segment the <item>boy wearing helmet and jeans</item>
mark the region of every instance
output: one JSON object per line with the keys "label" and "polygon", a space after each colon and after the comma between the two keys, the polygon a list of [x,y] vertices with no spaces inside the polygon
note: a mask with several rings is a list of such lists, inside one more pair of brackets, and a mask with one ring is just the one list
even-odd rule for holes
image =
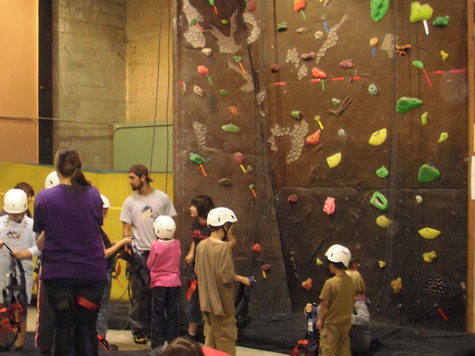
{"label": "boy wearing helmet and jeans", "polygon": [[[320,345],[319,350],[321,356],[351,356],[349,334],[351,327],[351,317],[353,310],[354,298],[356,293],[354,285],[350,276],[345,273],[351,259],[351,254],[348,248],[341,245],[335,244],[330,247],[325,254],[327,259],[330,271],[334,276],[326,280],[319,297],[321,301],[316,327],[320,330]],[[312,304],[307,304],[306,308],[306,312],[311,312],[311,308]]]}
{"label": "boy wearing helmet and jeans", "polygon": [[236,347],[237,331],[235,314],[233,282],[239,282],[250,286],[249,278],[235,274],[231,246],[225,240],[228,234],[232,233],[233,223],[238,222],[232,210],[225,208],[215,208],[210,211],[207,218],[207,223],[211,231],[210,237],[201,241],[196,250],[196,257],[195,272],[198,277],[200,306],[204,319],[205,346],[229,353],[234,356],[236,355]]}
{"label": "boy wearing helmet and jeans", "polygon": [[181,247],[179,241],[174,239],[174,235],[176,228],[174,220],[168,216],[162,215],[157,217],[153,224],[153,228],[158,239],[152,243],[149,257],[147,261],[147,266],[150,272],[150,287],[152,290],[151,339],[152,355],[159,355],[165,348],[165,341],[171,342],[174,339],[179,336],[179,312],[180,290],[181,285],[180,274]]}

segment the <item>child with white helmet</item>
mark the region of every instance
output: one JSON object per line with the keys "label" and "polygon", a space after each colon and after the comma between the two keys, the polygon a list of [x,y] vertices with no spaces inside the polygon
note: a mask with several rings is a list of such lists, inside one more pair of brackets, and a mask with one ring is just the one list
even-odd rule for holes
{"label": "child with white helmet", "polygon": [[[0,218],[0,247],[9,247],[0,249],[0,291],[6,287],[8,282],[7,276],[10,271],[11,255],[21,260],[25,275],[25,285],[20,286],[25,289],[27,299],[24,306],[30,302],[33,285],[33,265],[32,258],[40,254],[35,241],[36,234],[33,231],[33,220],[25,215],[28,205],[27,195],[22,189],[11,189],[5,193],[3,210],[8,214]],[[20,351],[23,347],[26,330],[26,321],[21,324],[21,330],[15,344],[17,350]],[[7,340],[0,338],[0,346],[3,347],[7,346]],[[2,293],[0,293],[0,302],[5,303],[4,298]],[[17,265],[17,276],[21,276]]]}
{"label": "child with white helmet", "polygon": [[170,342],[174,339],[179,336],[179,312],[180,290],[181,284],[180,275],[181,246],[179,241],[174,239],[174,235],[176,228],[174,220],[170,216],[161,215],[156,218],[153,224],[155,232],[158,239],[152,243],[149,257],[147,261],[147,266],[150,272],[150,288],[152,288],[151,339],[152,354],[159,355],[165,348],[165,341]]}
{"label": "child with white helmet", "polygon": [[[351,254],[348,248],[341,245],[335,244],[330,247],[325,254],[330,271],[334,276],[326,280],[319,297],[321,302],[318,314],[318,320],[316,326],[320,331],[320,344],[319,348],[321,356],[351,356],[349,335],[351,327],[351,316],[353,312],[353,308],[354,298],[356,294],[355,287],[351,278],[345,271],[348,267],[351,259]],[[312,304],[307,304],[306,309],[309,314],[312,310]]]}
{"label": "child with white helmet", "polygon": [[232,233],[233,224],[238,221],[232,210],[223,207],[213,209],[208,213],[207,223],[211,231],[210,237],[201,241],[197,248],[195,270],[199,283],[199,292],[200,308],[203,313],[204,321],[205,346],[226,352],[231,355],[236,356],[236,345],[237,333],[233,287],[233,282],[239,282],[250,286],[249,278],[235,274],[231,246],[225,242],[227,236]]}

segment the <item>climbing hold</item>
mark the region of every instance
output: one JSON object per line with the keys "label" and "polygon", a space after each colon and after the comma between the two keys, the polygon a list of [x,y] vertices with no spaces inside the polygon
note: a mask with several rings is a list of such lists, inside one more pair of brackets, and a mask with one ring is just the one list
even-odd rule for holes
{"label": "climbing hold", "polygon": [[240,152],[235,152],[233,156],[235,161],[240,167],[245,174],[247,173],[246,170],[243,165],[243,161],[244,157],[242,153]]}
{"label": "climbing hold", "polygon": [[299,33],[300,34],[305,32],[306,30],[306,28],[305,27],[301,27],[297,29],[296,28],[296,33]]}
{"label": "climbing hold", "polygon": [[255,186],[254,184],[250,184],[249,187],[254,198],[257,199],[256,193],[255,190]]}
{"label": "climbing hold", "polygon": [[328,166],[331,168],[338,166],[341,160],[341,153],[337,153],[333,155],[326,158]]}
{"label": "climbing hold", "polygon": [[224,125],[223,124],[222,129],[226,132],[230,133],[234,133],[236,134],[240,132],[240,128],[237,126],[231,123],[230,124]]}
{"label": "climbing hold", "polygon": [[374,96],[378,95],[379,90],[378,90],[377,86],[373,83],[368,86],[368,91],[370,95]]}
{"label": "climbing hold", "polygon": [[332,109],[328,110],[328,114],[333,115],[336,117],[340,117],[342,114],[348,107],[351,103],[352,101],[350,97],[348,95],[339,105],[337,109]]}
{"label": "climbing hold", "polygon": [[307,60],[314,59],[316,55],[315,52],[311,51],[313,52],[306,53],[302,53],[300,57],[303,60]]}
{"label": "climbing hold", "polygon": [[376,170],[376,175],[381,178],[386,178],[389,174],[389,172],[385,166],[383,166]]}
{"label": "climbing hold", "polygon": [[204,66],[200,66],[202,65],[198,66],[197,70],[199,74],[206,75],[208,80],[211,86],[213,83],[210,76],[209,75],[209,70]]}
{"label": "climbing hold", "polygon": [[421,195],[416,195],[415,197],[417,204],[421,204],[423,201],[423,199]]}
{"label": "climbing hold", "polygon": [[378,43],[379,43],[379,39],[376,37],[374,37],[370,39],[369,44],[371,48],[373,48],[377,47]]}
{"label": "climbing hold", "polygon": [[339,64],[342,68],[347,69],[353,68],[353,66],[352,59],[345,59],[347,60],[342,60]]}
{"label": "climbing hold", "polygon": [[316,264],[319,265],[323,265],[324,264],[317,256],[316,260]]}
{"label": "climbing hold", "polygon": [[427,227],[420,229],[418,232],[423,238],[431,240],[437,238],[441,233],[441,231],[428,227]]}
{"label": "climbing hold", "polygon": [[412,65],[419,69],[423,69],[424,67],[424,66],[423,62],[419,60],[416,60],[412,62]]}
{"label": "climbing hold", "polygon": [[429,20],[432,16],[433,12],[433,10],[431,6],[427,4],[422,5],[418,2],[416,1],[411,3],[411,7],[410,20],[411,23],[415,23],[420,22],[425,20]]}
{"label": "climbing hold", "polygon": [[292,194],[291,196],[290,194],[287,200],[290,205],[294,205],[297,204],[298,200],[298,196],[296,194]]}
{"label": "climbing hold", "polygon": [[279,23],[277,26],[277,31],[279,32],[283,32],[287,30],[288,30],[288,26],[287,22],[284,21],[284,22]]}
{"label": "climbing hold", "polygon": [[432,23],[433,26],[442,28],[447,26],[449,23],[449,16],[438,16],[440,17],[436,17],[434,21]]}
{"label": "climbing hold", "polygon": [[231,180],[227,178],[221,178],[218,182],[221,186],[230,187],[232,184]]}
{"label": "climbing hold", "polygon": [[333,105],[335,105],[335,106],[340,104],[341,102],[341,100],[337,98],[334,98],[333,96],[332,101]]}
{"label": "climbing hold", "polygon": [[316,145],[319,143],[321,134],[321,130],[319,129],[314,133],[306,138],[306,143],[310,145]]}
{"label": "climbing hold", "polygon": [[221,96],[226,96],[228,93],[226,89],[221,89],[220,88],[219,93]]}
{"label": "climbing hold", "polygon": [[294,0],[293,6],[294,4],[294,10],[295,12],[299,12],[299,11],[304,9],[306,5],[306,0]]}
{"label": "climbing hold", "polygon": [[306,280],[301,283],[302,287],[306,290],[308,291],[312,289],[312,280],[311,278],[307,278]]}
{"label": "climbing hold", "polygon": [[198,85],[194,85],[193,90],[195,94],[201,97],[203,97],[205,95],[205,91],[200,87]]}
{"label": "climbing hold", "polygon": [[262,251],[262,248],[259,243],[255,243],[252,247],[252,251],[254,252],[258,252],[258,253]]}
{"label": "climbing hold", "polygon": [[335,205],[335,198],[329,197],[328,196],[324,204],[323,211],[328,215],[332,215],[335,211],[336,206]]}
{"label": "climbing hold", "polygon": [[384,215],[381,215],[376,218],[376,223],[379,227],[383,228],[387,228],[391,223],[391,220]]}
{"label": "climbing hold", "polygon": [[369,140],[369,144],[374,146],[378,146],[384,143],[387,137],[387,130],[388,129],[384,128],[377,131],[373,132]]}
{"label": "climbing hold", "polygon": [[291,112],[291,116],[295,119],[299,120],[301,119],[301,115],[300,111],[296,110],[295,110]]}
{"label": "climbing hold", "polygon": [[422,105],[423,103],[421,99],[416,98],[402,97],[397,101],[396,110],[399,114],[403,114],[408,112]]}
{"label": "climbing hold", "polygon": [[344,129],[340,129],[338,130],[338,134],[340,137],[344,137],[346,133]]}
{"label": "climbing hold", "polygon": [[397,277],[397,278],[391,281],[391,287],[393,290],[394,294],[399,294],[402,289],[402,279],[401,277]]}
{"label": "climbing hold", "polygon": [[436,254],[435,250],[432,250],[432,251],[424,253],[422,256],[425,262],[430,263],[431,263],[437,258],[437,254]]}
{"label": "climbing hold", "polygon": [[256,10],[257,6],[256,0],[251,0],[248,7],[248,12],[254,12]]}
{"label": "climbing hold", "polygon": [[323,36],[323,32],[321,31],[316,31],[314,35],[315,39],[318,40],[322,38]]}
{"label": "climbing hold", "polygon": [[209,55],[210,57],[212,53],[212,49],[210,48],[203,48],[202,51],[203,54],[209,57]]}
{"label": "climbing hold", "polygon": [[443,61],[446,61],[449,56],[450,55],[443,50],[441,50],[440,53],[441,57]]}
{"label": "climbing hold", "polygon": [[268,272],[271,268],[270,264],[265,264],[261,266],[261,270],[262,272],[263,278],[267,278],[267,276],[266,272]]}
{"label": "climbing hold", "polygon": [[375,192],[374,192],[370,200],[370,204],[382,211],[386,211],[388,208],[388,201],[386,197],[381,193],[377,191]]}
{"label": "climbing hold", "polygon": [[428,112],[424,112],[421,116],[421,122],[422,126],[424,126],[428,124],[427,118],[428,114]]}
{"label": "climbing hold", "polygon": [[386,262],[381,260],[380,259],[378,263],[379,265],[379,266],[381,269],[385,267],[386,266]]}
{"label": "climbing hold", "polygon": [[232,115],[238,115],[238,108],[235,106],[229,106],[228,109]]}
{"label": "climbing hold", "polygon": [[401,46],[397,45],[396,46],[396,54],[398,54],[400,56],[406,56],[411,48],[412,46],[410,44],[406,44]]}
{"label": "climbing hold", "polygon": [[236,63],[242,62],[242,57],[240,56],[233,56],[234,59]]}
{"label": "climbing hold", "polygon": [[280,72],[280,65],[278,64],[274,64],[270,67],[270,71],[273,73],[277,73]]}
{"label": "climbing hold", "polygon": [[320,79],[325,79],[327,77],[325,72],[324,72],[320,70],[316,67],[313,67],[312,70],[312,74],[315,78]]}
{"label": "climbing hold", "polygon": [[221,19],[221,23],[224,25],[227,25],[229,22],[229,20],[225,19]]}
{"label": "climbing hold", "polygon": [[207,175],[203,165],[205,163],[205,159],[199,155],[195,153],[191,153],[190,151],[190,161],[194,163],[199,165],[202,172],[205,177],[207,177]]}
{"label": "climbing hold", "polygon": [[253,169],[253,166],[251,165],[247,165],[246,168],[246,173],[248,173],[248,174],[252,173]]}
{"label": "climbing hold", "polygon": [[420,168],[418,174],[418,181],[421,182],[428,182],[432,181],[436,179],[440,176],[440,173],[438,169],[432,166],[427,164],[423,164]]}
{"label": "climbing hold", "polygon": [[389,6],[389,0],[371,0],[370,3],[370,10],[371,18],[376,22],[380,21],[387,11]]}
{"label": "climbing hold", "polygon": [[440,138],[438,140],[439,144],[440,143],[447,141],[448,137],[448,133],[447,132],[443,132],[440,134]]}

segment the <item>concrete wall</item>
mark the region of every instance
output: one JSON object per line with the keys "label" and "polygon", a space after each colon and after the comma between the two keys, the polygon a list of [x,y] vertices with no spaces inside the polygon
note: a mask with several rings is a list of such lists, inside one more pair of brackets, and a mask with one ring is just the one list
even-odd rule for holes
{"label": "concrete wall", "polygon": [[[80,150],[84,167],[98,169],[110,169],[112,165],[112,123],[126,121],[127,113],[127,83],[126,79],[127,67],[127,40],[126,35],[127,11],[126,0],[55,0],[53,18],[55,28],[54,47],[54,87],[53,91],[54,117],[61,121],[54,126],[54,149],[63,146],[70,146]],[[74,121],[86,121],[89,123],[74,123]]]}
{"label": "concrete wall", "polygon": [[[172,116],[172,58],[172,43],[171,18],[167,1],[143,0],[128,0],[127,6],[128,68],[128,121],[134,122],[141,121],[155,121],[155,107],[157,103],[156,119],[165,121],[167,112],[167,101],[168,105],[169,121]],[[160,69],[158,79],[158,98],[156,102],[157,84],[157,67]]]}

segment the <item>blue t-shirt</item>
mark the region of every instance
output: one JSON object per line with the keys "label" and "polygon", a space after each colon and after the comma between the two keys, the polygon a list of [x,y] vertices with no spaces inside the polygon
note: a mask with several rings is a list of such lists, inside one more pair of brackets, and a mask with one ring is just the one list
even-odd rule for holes
{"label": "blue t-shirt", "polygon": [[33,230],[38,233],[45,231],[45,236],[42,254],[42,271],[41,278],[46,280],[51,279],[66,278],[101,280],[106,280],[106,263],[103,243],[99,227],[103,225],[102,200],[96,187],[91,187],[77,192],[72,186],[60,184],[52,188],[40,191],[35,199],[34,222]]}

